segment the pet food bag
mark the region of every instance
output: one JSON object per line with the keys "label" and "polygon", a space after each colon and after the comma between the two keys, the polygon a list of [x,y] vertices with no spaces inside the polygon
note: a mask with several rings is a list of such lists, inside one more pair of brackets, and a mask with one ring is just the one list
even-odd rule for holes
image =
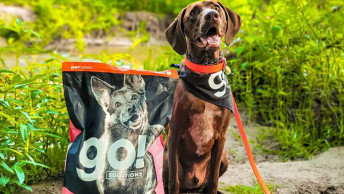
{"label": "pet food bag", "polygon": [[144,71],[120,68],[106,64],[90,62],[66,62],[62,64],[64,93],[70,120],[70,133],[71,143],[67,152],[64,183],[62,194],[123,193],[129,194],[136,193],[164,193],[162,178],[163,156],[163,142],[161,134],[169,121],[171,116],[174,91],[178,75],[175,70],[160,72]]}

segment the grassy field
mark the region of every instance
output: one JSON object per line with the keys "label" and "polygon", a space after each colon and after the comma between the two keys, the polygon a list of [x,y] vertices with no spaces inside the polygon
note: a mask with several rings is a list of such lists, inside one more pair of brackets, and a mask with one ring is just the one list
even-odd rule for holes
{"label": "grassy field", "polygon": [[[314,154],[334,146],[344,145],[344,31],[344,15],[343,2],[338,0],[297,0],[277,1],[250,0],[234,1],[224,0],[223,3],[241,15],[243,22],[242,27],[231,47],[222,48],[234,54],[227,62],[234,74],[229,80],[237,101],[249,113],[249,122],[257,122],[262,125],[268,126],[272,129],[261,134],[259,139],[271,138],[278,141],[279,145],[273,149],[262,148],[264,151],[278,155],[284,161],[299,158],[309,158]],[[58,39],[76,38],[76,46],[82,52],[86,45],[83,41],[83,36],[98,30],[105,30],[107,36],[115,36],[109,33],[111,28],[125,21],[117,20],[115,15],[130,11],[144,10],[162,14],[176,15],[183,7],[192,1],[153,0],[129,1],[54,0],[49,1],[43,0],[28,1],[20,0],[2,0],[3,3],[29,6],[37,16],[36,22],[23,22],[14,19],[9,23],[0,20],[0,36],[6,40],[7,46],[0,48],[0,84],[0,192],[11,193],[19,186],[30,189],[27,185],[50,176],[57,175],[63,171],[65,152],[69,143],[68,134],[69,121],[62,91],[61,62],[67,59],[53,52],[44,50],[44,46]],[[13,54],[18,58],[25,53],[51,53],[44,63],[31,63],[23,70],[16,61],[17,66],[11,69],[7,68],[2,58],[8,54]],[[177,63],[183,58],[168,48],[155,60],[148,59],[143,62],[143,68],[151,70],[161,70],[168,69],[170,63]],[[98,60],[115,64],[129,55],[114,55],[102,55],[97,57]]]}

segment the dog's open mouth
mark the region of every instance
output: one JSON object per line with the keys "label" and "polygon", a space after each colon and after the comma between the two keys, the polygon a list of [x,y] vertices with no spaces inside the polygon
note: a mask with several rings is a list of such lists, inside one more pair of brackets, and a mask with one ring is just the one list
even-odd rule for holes
{"label": "dog's open mouth", "polygon": [[222,38],[219,34],[217,28],[213,27],[212,27],[210,28],[209,28],[206,34],[198,39],[198,42],[199,46],[206,47],[219,47],[221,44]]}
{"label": "dog's open mouth", "polygon": [[133,114],[130,118],[129,120],[132,122],[135,122],[139,117],[139,115],[137,114]]}
{"label": "dog's open mouth", "polygon": [[136,129],[140,127],[141,126],[143,121],[142,122],[143,118],[142,120],[142,115],[138,114],[132,114],[131,116],[124,121],[122,121],[122,125],[126,127],[128,127],[132,129]]}

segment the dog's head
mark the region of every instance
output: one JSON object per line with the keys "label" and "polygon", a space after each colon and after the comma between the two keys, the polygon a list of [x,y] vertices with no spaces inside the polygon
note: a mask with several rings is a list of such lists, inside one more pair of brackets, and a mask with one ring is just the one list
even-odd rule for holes
{"label": "dog's head", "polygon": [[114,128],[127,129],[129,128],[135,130],[141,128],[145,123],[147,119],[147,106],[145,102],[145,83],[143,79],[140,75],[124,75],[124,86],[121,88],[116,90],[114,86],[112,86],[104,81],[94,76],[91,79],[91,85],[92,91],[97,101],[102,108],[106,116],[106,124],[108,128]]}
{"label": "dog's head", "polygon": [[214,1],[204,1],[191,4],[182,10],[178,16],[170,26],[166,30],[165,34],[168,41],[176,52],[181,55],[185,53],[186,49],[188,48],[187,44],[191,44],[203,50],[219,50],[223,38],[225,35],[225,42],[228,46],[233,38],[239,30],[241,23],[240,16],[233,11],[224,6],[220,2]]}

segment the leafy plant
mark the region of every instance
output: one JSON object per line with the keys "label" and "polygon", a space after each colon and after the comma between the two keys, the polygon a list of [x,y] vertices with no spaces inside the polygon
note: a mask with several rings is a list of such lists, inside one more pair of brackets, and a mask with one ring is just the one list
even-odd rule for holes
{"label": "leafy plant", "polygon": [[[334,1],[329,1],[325,4],[320,1],[301,1],[290,0],[286,1],[272,1],[260,9],[254,9],[243,16],[243,27],[238,40],[234,47],[229,48],[230,51],[236,53],[236,57],[228,61],[235,75],[231,80],[235,97],[244,104],[252,119],[264,125],[270,126],[275,129],[270,131],[269,138],[276,138],[280,144],[280,149],[267,151],[280,155],[283,160],[298,158],[309,158],[319,151],[323,151],[332,146],[343,145],[344,135],[344,120],[343,107],[344,99],[343,86],[344,82],[343,71],[344,58],[343,47],[344,40],[342,31],[344,14],[343,10],[333,9],[332,7],[340,7],[341,3]],[[240,8],[236,11],[241,12]]]}
{"label": "leafy plant", "polygon": [[[2,53],[7,52],[11,52],[16,54],[16,65],[18,65],[18,61],[19,57],[22,53],[35,53],[44,51],[36,44],[39,39],[41,38],[39,34],[34,31],[29,29],[25,29],[25,25],[24,24],[20,19],[16,19],[15,22],[10,25],[4,25],[0,26],[0,36],[5,37],[7,41],[8,46],[3,46],[5,47],[0,48],[0,59],[2,66],[6,66],[4,61],[2,57],[1,58]],[[30,45],[29,47],[27,46]]]}
{"label": "leafy plant", "polygon": [[[0,167],[0,193],[13,193],[18,186],[31,190],[27,184],[61,172],[63,169],[65,154],[68,144],[67,138],[68,132],[68,117],[62,93],[62,84],[60,68],[60,60],[54,59],[50,59],[43,64],[31,63],[24,69],[18,66],[11,70],[7,69],[0,69]],[[35,32],[28,30],[23,30],[21,21],[17,20],[19,30],[12,30],[18,33],[18,39],[13,41],[8,47],[2,48],[2,51],[17,51],[18,56],[24,51],[20,48],[13,48],[12,45],[19,45],[14,41],[20,41],[31,34],[39,37]],[[26,50],[31,49],[27,46]],[[10,29],[5,27],[1,29]]]}

